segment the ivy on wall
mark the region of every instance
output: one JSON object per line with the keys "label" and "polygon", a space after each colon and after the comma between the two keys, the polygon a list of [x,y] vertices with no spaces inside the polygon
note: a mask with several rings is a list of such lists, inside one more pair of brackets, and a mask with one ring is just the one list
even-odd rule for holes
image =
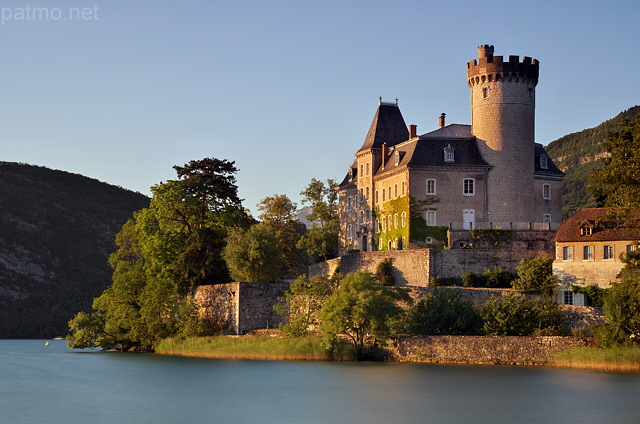
{"label": "ivy on wall", "polygon": [[429,237],[446,245],[448,234],[448,227],[444,226],[428,226],[424,214],[428,210],[435,210],[437,209],[431,206],[439,202],[439,198],[434,196],[424,200],[417,200],[411,196],[410,203],[410,241],[426,242],[427,238]]}
{"label": "ivy on wall", "polygon": [[514,235],[513,231],[500,229],[470,229],[469,231],[474,248],[497,248],[504,247],[504,245],[510,243]]}
{"label": "ivy on wall", "polygon": [[[403,196],[383,203],[382,208],[375,213],[378,224],[378,232],[375,237],[375,249],[378,250],[388,250],[389,241],[392,245],[396,250],[404,238],[406,245],[410,240],[409,236],[410,220],[407,213],[409,210],[409,196]],[[405,224],[403,227],[402,213],[406,213],[404,222]],[[389,225],[389,216],[391,216],[391,225]],[[409,246],[403,245],[402,248],[405,249]],[[397,227],[395,218],[397,215]],[[385,224],[381,223],[384,219]],[[395,244],[398,239],[398,245]],[[382,248],[379,248],[381,244]]]}

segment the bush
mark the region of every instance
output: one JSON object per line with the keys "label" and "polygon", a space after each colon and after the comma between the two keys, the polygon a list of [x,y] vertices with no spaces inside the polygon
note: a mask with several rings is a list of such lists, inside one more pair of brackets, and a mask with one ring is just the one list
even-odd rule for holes
{"label": "bush", "polygon": [[484,330],[487,335],[506,335],[517,336],[540,335],[560,335],[568,333],[559,306],[554,301],[536,299],[530,300],[521,295],[511,294],[501,298],[493,297],[486,302],[481,312],[484,323]]}
{"label": "bush", "polygon": [[511,283],[514,278],[513,274],[509,272],[506,268],[502,267],[494,266],[494,267],[485,269],[482,275],[482,281],[484,282],[484,286],[490,288],[507,288],[511,287]]}
{"label": "bush", "polygon": [[477,309],[473,303],[462,298],[458,291],[443,289],[438,289],[432,295],[428,295],[422,299],[408,312],[407,333],[417,335],[467,335],[480,334],[482,326],[482,319]]}
{"label": "bush", "polygon": [[386,258],[378,264],[375,275],[380,283],[386,286],[393,286],[395,283],[395,278],[393,275],[393,267],[392,262],[390,258]]}
{"label": "bush", "polygon": [[482,281],[481,277],[471,272],[467,272],[467,273],[462,274],[460,278],[460,281],[463,287],[477,287],[481,285]]}
{"label": "bush", "polygon": [[512,283],[512,287],[518,290],[549,294],[552,293],[558,282],[557,278],[553,274],[552,267],[553,259],[549,258],[537,257],[539,258],[523,259],[516,268],[517,278]]}

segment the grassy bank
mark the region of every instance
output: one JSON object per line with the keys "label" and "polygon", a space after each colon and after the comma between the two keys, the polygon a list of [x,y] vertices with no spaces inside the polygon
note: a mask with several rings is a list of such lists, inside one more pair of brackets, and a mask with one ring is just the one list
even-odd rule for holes
{"label": "grassy bank", "polygon": [[563,367],[612,371],[640,371],[640,348],[634,347],[626,347],[622,348],[577,348],[556,353],[556,358],[555,365]]}
{"label": "grassy bank", "polygon": [[316,361],[333,360],[353,360],[355,356],[354,348],[350,345],[341,345],[337,352],[332,357],[328,351],[322,347],[318,337],[285,338],[264,336],[214,336],[182,339],[164,339],[156,348],[156,353],[160,354],[196,357],[234,359],[277,360],[312,360]]}

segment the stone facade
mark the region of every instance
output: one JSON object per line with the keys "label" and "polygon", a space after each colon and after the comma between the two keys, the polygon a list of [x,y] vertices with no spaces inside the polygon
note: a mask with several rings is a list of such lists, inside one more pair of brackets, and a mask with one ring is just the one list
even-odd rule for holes
{"label": "stone facade", "polygon": [[404,251],[378,252],[361,252],[345,255],[339,258],[310,266],[309,275],[326,274],[331,274],[339,267],[340,272],[345,274],[360,270],[364,270],[375,273],[379,263],[386,259],[390,259],[393,267],[393,275],[398,286],[404,286],[427,287],[431,277],[456,278],[467,272],[480,274],[487,268],[498,266],[507,268],[510,272],[515,273],[515,269],[521,260],[525,258],[546,257],[553,257],[553,252],[548,250],[486,249],[415,249]]}
{"label": "stone facade", "polygon": [[[406,126],[397,103],[381,101],[364,142],[346,176],[339,186],[340,252],[401,250],[445,243],[444,232],[433,229],[505,228],[524,229],[545,224],[550,235],[561,223],[561,193],[563,174],[553,163],[540,144],[535,144],[535,88],[538,81],[539,64],[537,60],[528,58],[493,56],[493,46],[484,45],[478,48],[478,59],[467,63],[467,81],[471,94],[472,125],[446,124],[444,113],[440,118],[440,128],[419,136],[415,125]],[[410,200],[433,202],[420,207]]]}
{"label": "stone facade", "polygon": [[240,335],[256,329],[276,328],[283,319],[275,313],[273,306],[278,303],[279,299],[290,286],[290,282],[262,283],[234,282],[223,284],[199,286],[194,297],[199,308],[201,316],[211,321],[214,327],[231,333]]}

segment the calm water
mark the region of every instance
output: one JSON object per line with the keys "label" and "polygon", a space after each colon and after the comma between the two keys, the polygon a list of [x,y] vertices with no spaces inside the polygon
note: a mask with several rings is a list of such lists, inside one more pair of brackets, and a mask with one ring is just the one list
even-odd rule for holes
{"label": "calm water", "polygon": [[0,423],[152,423],[156,424],[209,423],[296,423],[422,423],[493,423],[617,423],[640,424],[640,374],[633,374],[502,366],[466,366],[414,364],[280,362],[211,360],[165,357],[148,354],[132,354],[74,351],[68,350],[62,341],[52,341],[48,347],[43,340],[0,340]]}

